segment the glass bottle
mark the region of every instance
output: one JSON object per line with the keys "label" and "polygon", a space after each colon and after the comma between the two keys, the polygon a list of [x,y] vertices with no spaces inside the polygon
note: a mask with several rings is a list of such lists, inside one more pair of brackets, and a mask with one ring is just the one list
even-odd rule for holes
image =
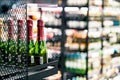
{"label": "glass bottle", "polygon": [[[43,20],[39,19],[37,22],[37,26],[38,30],[37,28],[38,31],[37,36],[37,40],[35,46],[36,49],[35,52],[39,53],[35,55],[39,55],[39,57],[40,63],[38,64],[43,64],[47,63],[47,49],[45,40],[44,35],[44,24]],[[37,49],[38,47],[38,51]]]}
{"label": "glass bottle", "polygon": [[13,20],[9,20],[7,21],[8,29],[8,46],[6,47],[8,47],[7,51],[8,59],[8,64],[11,65],[15,65],[15,57],[17,53],[17,43],[15,39],[14,32],[14,21]]}
{"label": "glass bottle", "polygon": [[28,51],[29,49],[28,54],[28,66],[35,66],[35,60],[34,56],[35,54],[34,55],[35,51],[35,47],[33,39],[33,34],[32,36],[33,30],[32,32],[33,25],[33,21],[31,20],[27,20],[28,34]]}
{"label": "glass bottle", "polygon": [[17,60],[18,66],[21,66],[25,64],[23,64],[25,59],[23,58],[25,58],[26,50],[25,36],[24,33],[24,25],[23,20],[17,20],[18,32],[18,51]]}

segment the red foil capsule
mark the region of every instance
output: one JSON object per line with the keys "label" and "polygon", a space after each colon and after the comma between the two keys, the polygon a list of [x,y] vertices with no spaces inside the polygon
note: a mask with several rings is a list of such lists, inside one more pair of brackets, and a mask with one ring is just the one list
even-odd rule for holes
{"label": "red foil capsule", "polygon": [[33,21],[31,20],[27,20],[27,24],[28,32],[28,40],[32,40],[32,33]]}

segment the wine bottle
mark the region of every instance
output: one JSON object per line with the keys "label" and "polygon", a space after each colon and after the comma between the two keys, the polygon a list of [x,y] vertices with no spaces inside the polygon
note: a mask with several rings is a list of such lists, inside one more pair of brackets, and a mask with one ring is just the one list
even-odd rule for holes
{"label": "wine bottle", "polygon": [[35,47],[35,49],[36,47],[35,52],[39,54],[36,55],[39,55],[40,59],[40,63],[38,64],[43,64],[47,63],[47,50],[46,43],[44,37],[44,26],[43,19],[42,21],[41,19],[37,21],[37,25],[38,31],[37,35],[38,39],[36,42]]}
{"label": "wine bottle", "polygon": [[3,20],[4,19],[0,18],[0,64],[4,64],[5,59],[5,55],[6,43],[3,38],[4,36],[4,27]]}
{"label": "wine bottle", "polygon": [[31,20],[27,20],[28,34],[28,51],[29,49],[28,53],[29,51],[28,56],[29,54],[28,59],[28,66],[34,66],[35,64],[35,58],[34,57],[35,53],[34,55],[35,51],[35,47],[34,42],[32,37],[32,33],[33,21]]}
{"label": "wine bottle", "polygon": [[8,55],[8,64],[11,65],[15,65],[15,57],[17,53],[17,42],[15,41],[14,32],[14,21],[13,20],[9,20],[7,21],[8,29],[8,47],[7,45],[8,49],[7,53]]}
{"label": "wine bottle", "polygon": [[25,59],[26,49],[26,45],[24,36],[24,32],[22,31],[24,31],[23,26],[23,20],[19,20],[17,21],[18,29],[18,45],[17,43],[18,47],[18,51],[17,60],[18,66],[22,66],[24,63],[23,59],[24,60],[25,60],[24,57]]}
{"label": "wine bottle", "polygon": [[35,63],[38,65],[40,65],[40,58],[39,51],[40,53],[39,44],[39,34],[37,34],[37,39],[35,43]]}

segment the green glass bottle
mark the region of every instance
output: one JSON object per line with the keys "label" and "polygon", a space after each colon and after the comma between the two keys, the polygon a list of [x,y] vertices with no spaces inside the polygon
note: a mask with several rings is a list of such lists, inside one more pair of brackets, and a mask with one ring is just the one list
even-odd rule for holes
{"label": "green glass bottle", "polygon": [[4,30],[3,26],[4,27],[3,23],[3,19],[1,17],[0,19],[0,64],[3,64],[4,62],[4,54],[5,56],[4,51],[4,44],[5,42],[3,40]]}
{"label": "green glass bottle", "polygon": [[36,47],[38,47],[38,54],[40,58],[39,61],[40,59],[40,63],[38,64],[43,64],[47,63],[47,50],[46,43],[44,37],[44,26],[43,19],[42,21],[41,19],[37,21],[37,26],[38,30],[37,28],[38,32],[37,35],[38,33],[38,41],[36,43]]}
{"label": "green glass bottle", "polygon": [[34,42],[32,37],[32,33],[33,21],[31,20],[27,20],[27,24],[28,32],[28,51],[29,49],[28,54],[28,66],[34,66],[35,64],[35,57],[34,59],[35,51],[35,47]]}
{"label": "green glass bottle", "polygon": [[7,45],[8,49],[7,48],[8,52],[7,50],[8,58],[8,64],[11,65],[15,65],[15,62],[16,58],[15,57],[17,53],[17,43],[14,36],[14,21],[13,20],[9,20],[7,21],[8,29],[8,47]]}
{"label": "green glass bottle", "polygon": [[1,59],[0,62],[2,64],[7,64],[7,55],[6,57],[7,51],[7,40],[4,38],[6,38],[4,34],[5,34],[4,27],[3,19],[1,17],[0,20],[0,56],[1,54],[0,59]]}
{"label": "green glass bottle", "polygon": [[38,33],[37,35],[37,39],[35,43],[35,61],[36,65],[39,65],[40,63],[40,57],[39,53],[40,51],[39,46],[39,42]]}
{"label": "green glass bottle", "polygon": [[24,27],[23,20],[19,20],[17,21],[18,31],[18,51],[17,60],[18,66],[22,67],[23,66],[25,61],[24,62],[25,58],[26,50],[26,46],[24,34],[24,30],[23,25]]}

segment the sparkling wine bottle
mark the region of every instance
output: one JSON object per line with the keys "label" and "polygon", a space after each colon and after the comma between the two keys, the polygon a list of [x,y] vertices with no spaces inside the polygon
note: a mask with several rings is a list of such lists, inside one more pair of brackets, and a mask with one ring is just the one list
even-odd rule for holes
{"label": "sparkling wine bottle", "polygon": [[34,66],[35,64],[35,58],[34,57],[35,53],[34,55],[35,51],[35,47],[32,35],[32,33],[33,21],[31,20],[27,20],[28,34],[28,46],[29,50],[28,48],[29,51],[28,56],[29,54],[28,59],[28,66]]}
{"label": "sparkling wine bottle", "polygon": [[23,28],[24,24],[23,26],[23,20],[19,20],[17,21],[18,29],[18,51],[17,60],[18,66],[22,66],[23,65],[25,61],[22,60],[26,60],[23,58],[25,58],[26,50],[26,46],[24,32],[24,26]]}
{"label": "sparkling wine bottle", "polygon": [[0,64],[4,64],[5,60],[5,53],[7,48],[6,45],[7,47],[7,42],[5,41],[3,37],[4,37],[4,27],[3,20],[4,19],[0,18]]}
{"label": "sparkling wine bottle", "polygon": [[7,53],[8,55],[8,64],[11,65],[15,65],[15,57],[17,53],[17,43],[14,36],[14,21],[13,20],[9,20],[7,21],[8,29],[8,47],[7,45],[8,49]]}
{"label": "sparkling wine bottle", "polygon": [[39,64],[43,64],[47,63],[47,50],[46,43],[44,37],[44,25],[43,20],[38,20],[37,22],[38,34],[37,32],[38,37],[37,35],[38,38],[36,42],[35,47],[36,48],[35,51],[37,54],[35,55],[39,55],[39,60],[40,60]]}

